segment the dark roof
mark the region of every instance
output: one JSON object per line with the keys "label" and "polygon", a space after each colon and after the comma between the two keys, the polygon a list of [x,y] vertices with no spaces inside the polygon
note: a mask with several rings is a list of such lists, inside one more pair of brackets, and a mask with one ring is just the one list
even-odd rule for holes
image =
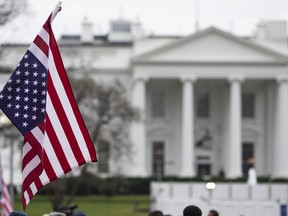
{"label": "dark roof", "polygon": [[81,45],[85,44],[99,45],[103,45],[110,46],[108,45],[125,46],[131,46],[132,44],[132,42],[110,42],[108,39],[108,35],[94,35],[93,37],[94,39],[92,43],[86,42],[81,42],[81,36],[79,35],[62,35],[59,41],[59,44],[64,45],[68,44],[71,45],[77,45],[75,44]]}
{"label": "dark roof", "polygon": [[60,39],[61,40],[80,40],[80,35],[62,35]]}
{"label": "dark roof", "polygon": [[173,35],[154,35],[152,34],[147,37],[149,38],[157,38],[161,39],[166,38],[176,39],[180,39],[184,37],[185,36]]}
{"label": "dark roof", "polygon": [[[63,40],[80,40],[81,38],[81,36],[79,35],[62,35],[60,39]],[[96,40],[100,40],[107,41],[108,35],[94,35],[94,39]]]}

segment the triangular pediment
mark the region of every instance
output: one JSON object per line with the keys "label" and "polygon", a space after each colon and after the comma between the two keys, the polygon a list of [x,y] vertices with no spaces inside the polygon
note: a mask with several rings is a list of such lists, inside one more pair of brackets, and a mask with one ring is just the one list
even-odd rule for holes
{"label": "triangular pediment", "polygon": [[139,56],[134,59],[134,63],[148,62],[173,62],[178,63],[185,62],[189,63],[198,62],[219,62],[223,63],[238,62],[280,62],[287,61],[288,57],[283,54],[274,51],[233,35],[213,27],[204,30],[193,35],[176,41],[157,49],[150,51]]}

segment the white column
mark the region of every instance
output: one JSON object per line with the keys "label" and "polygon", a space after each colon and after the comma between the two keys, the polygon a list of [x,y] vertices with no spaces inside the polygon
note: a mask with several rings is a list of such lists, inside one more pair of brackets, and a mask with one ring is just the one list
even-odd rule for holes
{"label": "white column", "polygon": [[281,177],[288,178],[288,122],[288,76],[284,76],[282,77],[278,77],[277,82],[278,80],[277,93],[277,103],[275,115],[276,115],[276,121],[274,137],[275,140],[274,145],[274,160],[272,174],[273,177]]}
{"label": "white column", "polygon": [[225,173],[227,178],[236,178],[242,176],[242,143],[241,136],[242,138],[241,132],[242,128],[241,123],[241,83],[244,79],[241,77],[229,77],[230,85],[230,131],[227,155],[226,167],[227,169]]}
{"label": "white column", "polygon": [[131,127],[131,140],[133,148],[132,151],[132,173],[130,173],[131,176],[144,177],[148,175],[147,173],[146,164],[146,129],[145,125],[146,103],[146,84],[147,78],[145,77],[137,77],[134,81],[133,85],[132,98],[132,103],[134,107],[139,109],[141,113],[141,120],[138,122],[133,123]]}
{"label": "white column", "polygon": [[193,84],[195,80],[195,77],[191,77],[186,76],[188,77],[183,77],[181,78],[182,84],[182,130],[181,163],[181,167],[180,174],[178,174],[182,177],[191,177],[195,176],[195,161],[194,156],[195,158],[194,139],[194,91]]}

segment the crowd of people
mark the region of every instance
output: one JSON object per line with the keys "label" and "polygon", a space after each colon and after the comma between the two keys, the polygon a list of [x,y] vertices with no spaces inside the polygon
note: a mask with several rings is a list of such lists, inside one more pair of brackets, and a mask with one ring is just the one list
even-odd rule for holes
{"label": "crowd of people", "polygon": [[[190,206],[185,207],[183,211],[183,216],[202,216],[202,211],[198,206],[192,205],[188,205]],[[164,215],[162,211],[158,210],[154,210],[156,211],[151,211],[149,214],[149,216],[171,216],[169,215]],[[219,213],[215,210],[211,209],[213,210],[210,210],[207,216],[219,216]]]}

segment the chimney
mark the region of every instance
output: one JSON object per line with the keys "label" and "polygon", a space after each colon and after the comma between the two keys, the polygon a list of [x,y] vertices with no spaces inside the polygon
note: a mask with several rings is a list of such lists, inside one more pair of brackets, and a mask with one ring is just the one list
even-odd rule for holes
{"label": "chimney", "polygon": [[273,41],[277,42],[286,41],[287,35],[287,22],[283,20],[284,21],[279,20],[281,21],[263,21],[259,24],[257,25],[256,36],[259,39]]}
{"label": "chimney", "polygon": [[94,39],[93,28],[93,24],[92,22],[88,22],[87,17],[85,17],[82,23],[82,29],[81,42],[84,43],[92,43]]}
{"label": "chimney", "polygon": [[132,23],[131,28],[131,33],[134,40],[136,40],[140,39],[144,37],[144,32],[142,28],[142,25],[139,18],[138,17],[134,23]]}

